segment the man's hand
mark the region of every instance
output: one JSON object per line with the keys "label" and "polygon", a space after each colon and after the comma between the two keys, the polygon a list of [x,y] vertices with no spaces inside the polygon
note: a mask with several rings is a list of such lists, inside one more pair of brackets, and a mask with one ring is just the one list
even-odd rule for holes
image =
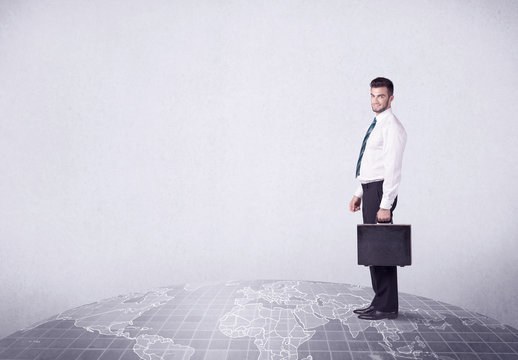
{"label": "man's hand", "polygon": [[350,205],[350,210],[351,212],[355,212],[359,210],[360,210],[361,200],[362,199],[356,196],[353,196],[352,200],[351,201],[349,207]]}
{"label": "man's hand", "polygon": [[377,221],[380,223],[386,222],[390,222],[391,218],[391,211],[387,209],[383,209],[381,207],[377,213]]}

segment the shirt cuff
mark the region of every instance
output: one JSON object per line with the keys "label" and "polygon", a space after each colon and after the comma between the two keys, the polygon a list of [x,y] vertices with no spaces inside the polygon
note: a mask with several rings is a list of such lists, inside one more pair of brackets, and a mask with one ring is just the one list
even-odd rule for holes
{"label": "shirt cuff", "polygon": [[386,198],[382,198],[380,205],[381,210],[382,209],[389,210],[392,208],[392,204],[393,202]]}
{"label": "shirt cuff", "polygon": [[363,189],[361,185],[360,185],[355,192],[354,195],[355,196],[361,199],[363,196]]}

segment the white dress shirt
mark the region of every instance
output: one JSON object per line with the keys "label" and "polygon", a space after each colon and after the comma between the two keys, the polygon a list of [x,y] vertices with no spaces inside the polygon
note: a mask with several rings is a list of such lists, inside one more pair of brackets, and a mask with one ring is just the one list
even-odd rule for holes
{"label": "white dress shirt", "polygon": [[361,183],[354,195],[360,198],[363,196],[363,190],[361,184],[384,180],[383,187],[383,194],[380,208],[385,209],[390,209],[397,195],[401,177],[402,159],[407,137],[405,129],[389,108],[376,116],[376,124],[367,141],[361,164],[359,176],[357,178]]}

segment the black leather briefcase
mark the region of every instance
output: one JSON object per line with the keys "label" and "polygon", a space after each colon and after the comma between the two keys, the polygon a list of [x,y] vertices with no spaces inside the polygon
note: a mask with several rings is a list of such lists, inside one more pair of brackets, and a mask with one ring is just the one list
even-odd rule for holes
{"label": "black leather briefcase", "polygon": [[363,225],[358,225],[357,230],[358,252],[358,264],[369,266],[406,266],[411,265],[411,225],[377,224],[367,224]]}

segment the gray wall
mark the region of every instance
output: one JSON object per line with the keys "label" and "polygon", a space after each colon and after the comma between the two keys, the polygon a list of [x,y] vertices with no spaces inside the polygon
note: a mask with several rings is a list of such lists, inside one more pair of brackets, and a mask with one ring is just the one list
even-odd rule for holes
{"label": "gray wall", "polygon": [[518,327],[515,301],[518,296],[517,148],[518,138],[516,88],[518,81],[518,3],[513,1],[135,1],[33,1],[0,1],[0,329],[0,337],[66,309],[122,293],[178,283],[235,279],[304,279],[370,285],[367,268],[356,266],[355,225],[361,222],[360,214],[348,213],[348,203],[355,188],[354,169],[364,132],[372,120],[368,81],[377,76],[387,76],[396,83],[394,111],[407,128],[408,140],[396,222],[413,224],[415,265],[400,270],[400,290],[466,307]]}

